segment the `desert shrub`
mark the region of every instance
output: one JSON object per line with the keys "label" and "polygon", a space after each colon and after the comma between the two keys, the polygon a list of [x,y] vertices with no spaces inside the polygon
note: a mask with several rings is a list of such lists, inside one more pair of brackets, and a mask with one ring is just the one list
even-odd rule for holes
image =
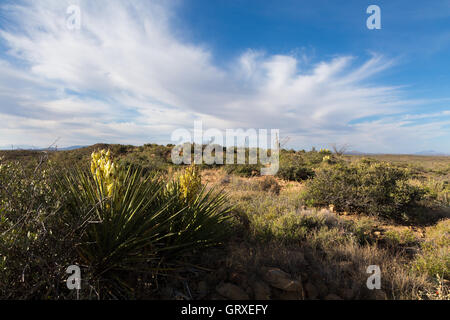
{"label": "desert shrub", "polygon": [[339,163],[333,166],[326,166],[317,170],[315,178],[309,181],[307,185],[306,199],[309,204],[315,206],[325,206],[334,205],[335,209],[340,212],[345,211],[355,213],[372,215],[399,220],[407,217],[408,210],[422,198],[424,191],[418,187],[408,184],[409,175],[408,171],[393,166],[388,163],[363,160],[352,164]]}
{"label": "desert shrub", "polygon": [[327,227],[323,216],[315,214],[305,214],[301,212],[291,212],[274,216],[269,213],[252,216],[250,218],[253,230],[253,236],[260,241],[268,241],[277,240],[283,243],[297,243],[305,239],[309,233],[324,227]]}
{"label": "desert shrub", "polygon": [[427,230],[427,239],[421,246],[421,253],[417,255],[413,264],[414,269],[419,272],[428,274],[431,278],[437,275],[445,279],[450,279],[450,220],[447,219],[440,222]]}
{"label": "desert shrub", "polygon": [[256,176],[260,174],[260,165],[254,164],[238,164],[234,165],[226,165],[225,168],[227,173],[229,174],[233,174],[244,177],[249,177]]}
{"label": "desert shrub", "polygon": [[414,245],[418,243],[418,239],[415,235],[413,231],[412,231],[408,229],[406,230],[400,231],[392,230],[388,230],[384,235],[384,241],[389,245],[393,247],[404,246],[409,246]]}
{"label": "desert shrub", "polygon": [[447,283],[445,283],[449,280],[445,280],[442,276],[437,275],[435,279],[434,280],[434,284],[432,288],[428,288],[421,290],[418,294],[418,299],[421,300],[450,300],[450,289]]}
{"label": "desert shrub", "polygon": [[337,162],[337,160],[328,149],[322,149],[318,152],[314,150],[309,152],[302,152],[292,153],[282,152],[280,156],[280,167],[278,171],[277,176],[285,180],[294,181],[300,181],[309,179],[315,176],[314,169],[320,167],[324,163],[333,164]]}
{"label": "desert shrub", "polygon": [[347,232],[353,235],[359,244],[363,245],[372,243],[374,240],[372,236],[372,233],[376,227],[376,223],[372,219],[368,217],[361,217],[354,221],[347,222],[346,226]]}
{"label": "desert shrub", "polygon": [[143,168],[146,173],[155,172],[155,171],[163,173],[166,172],[170,164],[165,155],[160,153],[164,152],[158,149],[151,149],[145,148],[142,152],[137,151],[128,153],[121,155],[117,162],[122,166],[127,167],[131,165],[138,165]]}
{"label": "desert shrub", "polygon": [[299,181],[306,180],[313,177],[314,176],[314,172],[312,169],[300,164],[296,165],[297,164],[286,164],[288,165],[284,165],[280,166],[277,176],[285,180],[294,181]]}
{"label": "desert shrub", "polygon": [[429,203],[433,203],[439,205],[450,206],[450,184],[448,180],[428,178],[426,181],[422,182],[422,185],[426,191],[426,199]]}
{"label": "desert shrub", "polygon": [[321,149],[319,152],[314,149],[310,151],[305,153],[302,155],[304,162],[308,167],[312,168],[316,168],[320,166],[324,159],[324,157],[328,157],[331,159],[332,154],[329,150],[325,149]]}
{"label": "desert shrub", "polygon": [[54,193],[55,177],[62,172],[43,156],[39,157],[33,166],[24,166],[18,162],[8,162],[0,161],[0,299],[30,299],[38,297],[45,299],[70,298],[73,294],[67,290],[64,280],[67,276],[64,271],[76,258],[75,248],[77,240],[70,235],[79,225],[81,217],[75,217],[71,220],[63,219],[60,214],[61,196]]}
{"label": "desert shrub", "polygon": [[266,176],[261,180],[259,182],[259,186],[262,191],[270,192],[275,194],[277,195],[280,193],[281,187],[277,181],[273,176]]}
{"label": "desert shrub", "polygon": [[304,158],[304,154],[296,153],[290,153],[282,152],[280,156],[280,164],[277,176],[282,179],[290,181],[300,181],[305,180],[313,176],[314,172],[311,168],[306,165]]}

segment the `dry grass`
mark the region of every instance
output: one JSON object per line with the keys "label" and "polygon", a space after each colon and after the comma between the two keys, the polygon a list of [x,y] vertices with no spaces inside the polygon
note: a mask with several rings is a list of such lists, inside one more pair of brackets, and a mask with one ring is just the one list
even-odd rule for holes
{"label": "dry grass", "polygon": [[[422,245],[433,233],[431,228],[393,225],[373,217],[350,216],[339,215],[327,209],[318,210],[306,209],[302,199],[303,184],[278,180],[281,190],[277,196],[260,188],[261,177],[243,178],[227,174],[221,170],[204,170],[202,179],[209,184],[223,187],[229,195],[231,203],[235,206],[236,222],[236,233],[227,245],[224,263],[230,269],[246,278],[257,277],[263,267],[279,267],[306,282],[313,283],[319,290],[321,298],[330,293],[337,294],[346,299],[440,299],[443,295],[433,295],[439,286],[427,272],[414,268],[414,263],[421,252]],[[367,290],[366,282],[369,275],[366,271],[369,265],[379,265],[382,272],[382,290]],[[434,232],[440,234],[448,232],[446,221],[445,228],[441,226]],[[417,250],[417,254],[411,254],[408,250],[411,246]],[[444,284],[442,291],[447,290]],[[446,257],[438,256],[442,260]]]}

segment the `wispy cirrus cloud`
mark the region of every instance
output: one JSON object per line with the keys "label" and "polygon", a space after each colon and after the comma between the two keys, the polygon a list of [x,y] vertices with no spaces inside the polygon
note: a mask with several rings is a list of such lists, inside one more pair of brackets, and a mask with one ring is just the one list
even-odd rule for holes
{"label": "wispy cirrus cloud", "polygon": [[[42,145],[58,136],[63,145],[96,143],[100,141],[139,144],[155,141],[168,142],[172,130],[181,127],[192,128],[194,119],[203,120],[205,127],[228,128],[280,128],[283,135],[290,136],[294,146],[324,145],[330,142],[346,143],[365,151],[406,152],[413,147],[409,142],[414,139],[417,145],[427,145],[431,139],[449,134],[450,117],[447,113],[432,123],[405,125],[406,121],[393,120],[392,116],[401,114],[407,119],[410,106],[424,102],[405,98],[401,87],[374,84],[373,77],[395,66],[395,61],[373,53],[362,65],[353,56],[338,56],[312,64],[308,60],[291,55],[272,54],[248,49],[236,59],[220,66],[214,63],[214,52],[203,45],[189,42],[181,38],[170,22],[174,19],[172,4],[160,1],[78,1],[82,14],[81,30],[71,31],[66,26],[66,9],[70,1],[24,1],[18,4],[10,3],[2,7],[1,16],[7,16],[9,23],[0,25],[0,37],[8,49],[0,54],[0,115],[6,124],[0,130],[0,145],[21,144]],[[357,121],[369,117],[377,117],[371,121]]]}

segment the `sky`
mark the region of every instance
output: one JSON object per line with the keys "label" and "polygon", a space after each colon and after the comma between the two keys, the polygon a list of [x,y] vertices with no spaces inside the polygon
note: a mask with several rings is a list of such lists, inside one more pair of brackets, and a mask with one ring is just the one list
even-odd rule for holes
{"label": "sky", "polygon": [[[55,141],[59,147],[100,143],[115,143],[141,145],[147,143],[171,143],[171,133],[180,128],[193,129],[195,121],[202,121],[204,129],[278,129],[285,148],[304,149],[328,147],[332,144],[345,145],[355,151],[384,153],[412,153],[429,150],[450,154],[450,0],[419,1],[343,0],[330,1],[258,0],[184,0],[108,1],[70,0],[0,1],[0,147],[47,147]],[[379,5],[381,13],[381,29],[367,29],[368,5]],[[74,15],[66,10],[70,5],[80,8],[80,28],[68,23]]]}

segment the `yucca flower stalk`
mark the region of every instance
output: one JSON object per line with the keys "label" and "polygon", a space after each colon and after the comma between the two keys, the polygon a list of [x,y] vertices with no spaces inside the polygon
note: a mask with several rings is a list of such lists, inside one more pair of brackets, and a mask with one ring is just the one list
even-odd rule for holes
{"label": "yucca flower stalk", "polygon": [[189,166],[191,167],[186,168],[184,174],[180,175],[179,180],[181,191],[182,197],[189,202],[193,201],[194,197],[199,193],[202,188],[201,176],[199,169],[194,165]]}
{"label": "yucca flower stalk", "polygon": [[97,182],[102,188],[106,196],[111,197],[113,193],[113,190],[118,183],[116,166],[110,157],[110,151],[102,150],[98,152],[93,152],[91,156],[91,172]]}
{"label": "yucca flower stalk", "polygon": [[176,175],[174,179],[170,181],[166,184],[166,194],[178,194],[179,198],[183,201],[187,203],[192,203],[195,199],[202,189],[202,185],[201,176],[199,169],[193,164],[185,169],[181,174]]}

